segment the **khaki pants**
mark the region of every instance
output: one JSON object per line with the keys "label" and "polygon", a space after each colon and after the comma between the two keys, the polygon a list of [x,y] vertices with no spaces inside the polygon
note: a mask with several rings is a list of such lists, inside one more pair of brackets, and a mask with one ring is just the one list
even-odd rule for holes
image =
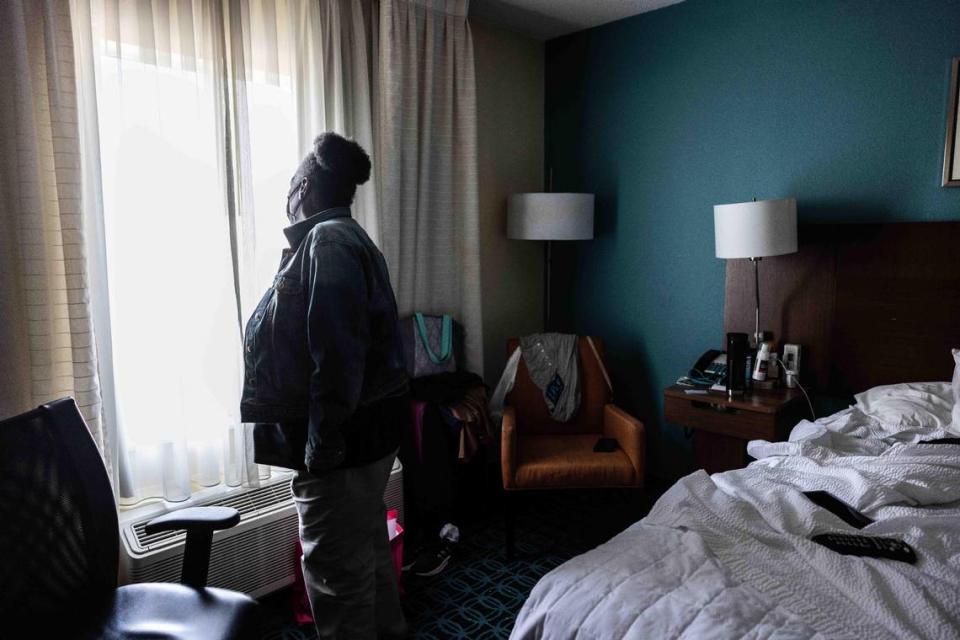
{"label": "khaki pants", "polygon": [[318,476],[299,471],[291,484],[299,516],[303,572],[319,639],[358,640],[380,638],[400,638],[406,636],[406,625],[400,606],[397,585],[390,552],[383,497],[395,457],[395,452],[378,461],[361,467],[335,470]]}

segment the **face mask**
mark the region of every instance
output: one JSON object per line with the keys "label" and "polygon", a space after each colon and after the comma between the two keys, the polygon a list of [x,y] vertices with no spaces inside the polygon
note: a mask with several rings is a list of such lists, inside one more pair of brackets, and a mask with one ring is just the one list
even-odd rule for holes
{"label": "face mask", "polygon": [[301,181],[292,186],[287,195],[286,212],[289,222],[294,224],[304,219],[301,206],[308,184],[308,180],[305,176]]}

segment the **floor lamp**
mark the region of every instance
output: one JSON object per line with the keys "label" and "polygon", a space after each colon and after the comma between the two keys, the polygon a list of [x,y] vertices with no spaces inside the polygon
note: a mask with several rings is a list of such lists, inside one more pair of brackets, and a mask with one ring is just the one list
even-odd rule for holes
{"label": "floor lamp", "polygon": [[550,302],[552,245],[552,241],[588,240],[593,238],[594,195],[579,193],[521,193],[510,196],[508,206],[507,236],[511,239],[534,240],[546,241],[544,273],[544,331],[550,330]]}
{"label": "floor lamp", "polygon": [[792,198],[765,200],[714,206],[715,239],[716,257],[724,259],[749,258],[754,264],[756,310],[755,319],[754,346],[758,347],[763,340],[760,328],[760,308],[759,263],[762,258],[793,253],[797,251],[796,201]]}

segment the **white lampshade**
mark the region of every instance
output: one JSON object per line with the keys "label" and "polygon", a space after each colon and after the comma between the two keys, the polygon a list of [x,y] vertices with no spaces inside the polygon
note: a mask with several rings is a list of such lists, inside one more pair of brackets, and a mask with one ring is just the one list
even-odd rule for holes
{"label": "white lampshade", "polygon": [[584,240],[593,238],[594,195],[579,193],[522,193],[510,196],[508,208],[507,237],[513,239],[538,240]]}
{"label": "white lampshade", "polygon": [[714,206],[715,240],[716,258],[756,258],[794,253],[797,249],[796,201],[792,198],[766,200]]}

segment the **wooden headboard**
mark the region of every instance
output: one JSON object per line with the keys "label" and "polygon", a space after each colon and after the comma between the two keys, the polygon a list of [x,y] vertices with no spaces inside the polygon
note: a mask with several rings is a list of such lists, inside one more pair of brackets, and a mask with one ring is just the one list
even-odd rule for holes
{"label": "wooden headboard", "polygon": [[[777,343],[791,342],[802,344],[801,379],[826,395],[846,396],[876,385],[910,381],[950,380],[954,365],[949,348],[960,347],[960,221],[875,224],[800,225],[798,254],[763,259],[760,265],[761,328],[772,330]],[[728,260],[726,268],[724,331],[752,333],[754,325],[754,291],[753,266],[748,260]]]}

